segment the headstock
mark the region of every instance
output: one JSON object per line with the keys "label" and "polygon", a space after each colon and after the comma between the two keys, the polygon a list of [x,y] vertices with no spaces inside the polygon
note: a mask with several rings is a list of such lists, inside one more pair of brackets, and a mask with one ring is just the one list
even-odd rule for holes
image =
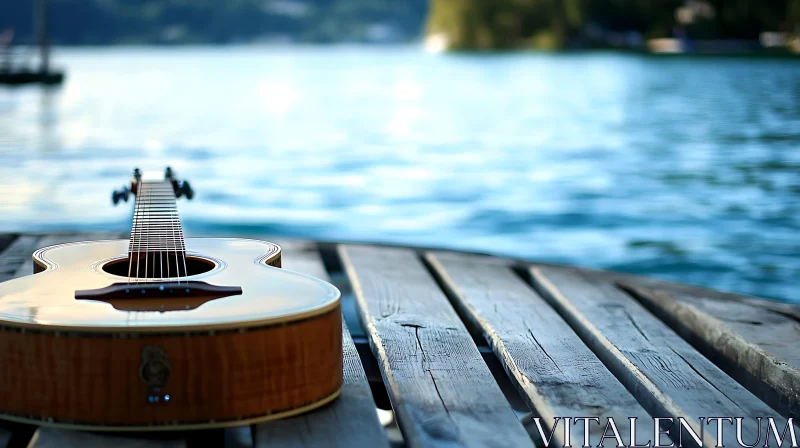
{"label": "headstock", "polygon": [[[165,170],[163,177],[163,181],[171,184],[175,193],[176,198],[185,197],[190,200],[194,197],[194,193],[188,180],[177,180],[175,174],[169,165]],[[116,206],[121,200],[127,202],[131,194],[136,195],[142,180],[142,174],[139,168],[134,168],[133,175],[131,181],[130,186],[126,186],[119,190],[112,191],[112,202]]]}

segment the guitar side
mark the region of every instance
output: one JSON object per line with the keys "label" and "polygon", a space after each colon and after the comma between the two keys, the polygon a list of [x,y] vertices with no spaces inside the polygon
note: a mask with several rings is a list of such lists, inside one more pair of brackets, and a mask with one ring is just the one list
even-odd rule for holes
{"label": "guitar side", "polygon": [[75,300],[74,290],[100,288],[120,279],[101,271],[103,265],[126,255],[127,241],[114,241],[66,245],[40,250],[33,256],[38,274],[0,284],[0,397],[0,417],[30,423],[99,430],[145,430],[207,428],[241,425],[298,414],[322,405],[338,396],[342,381],[341,315],[338,289],[319,280],[268,266],[280,262],[278,246],[256,241],[231,239],[189,239],[186,248],[198,257],[213,253],[214,269],[189,279],[220,285],[241,285],[242,295],[217,299],[187,311],[149,312],[119,310],[107,302]]}

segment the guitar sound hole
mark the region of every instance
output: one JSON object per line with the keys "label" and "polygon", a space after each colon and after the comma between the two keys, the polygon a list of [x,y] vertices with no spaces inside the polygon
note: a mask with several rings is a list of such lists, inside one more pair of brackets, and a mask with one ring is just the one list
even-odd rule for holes
{"label": "guitar sound hole", "polygon": [[111,261],[102,266],[103,271],[110,274],[127,278],[173,278],[197,275],[211,271],[215,267],[215,263],[207,259],[198,257],[186,256],[184,266],[184,257],[180,256],[177,261],[173,253],[170,257],[157,253],[151,253],[146,255],[142,254],[138,259],[131,261],[128,257]]}

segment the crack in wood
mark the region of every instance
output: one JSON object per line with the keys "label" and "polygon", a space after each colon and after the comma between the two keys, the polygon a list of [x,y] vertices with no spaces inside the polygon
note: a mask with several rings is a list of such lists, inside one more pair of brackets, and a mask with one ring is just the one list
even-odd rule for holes
{"label": "crack in wood", "polygon": [[419,348],[422,354],[422,368],[430,377],[437,395],[448,417],[452,422],[452,417],[446,403],[442,396],[432,370],[429,366],[426,366],[427,359],[427,355],[425,351],[419,335],[419,331],[422,326],[411,324],[402,324],[402,326],[409,327],[413,327],[415,331],[415,337]]}
{"label": "crack in wood", "polygon": [[721,394],[742,411],[746,413],[746,411],[737,403],[733,400],[722,390],[718,387],[696,368],[688,360],[672,347],[668,347],[680,358],[699,376]]}
{"label": "crack in wood", "polygon": [[800,318],[793,314],[785,312],[781,310],[775,309],[770,308],[769,311],[773,312],[780,315],[793,320],[794,321],[798,323],[800,323]]}
{"label": "crack in wood", "polygon": [[536,345],[541,349],[544,354],[563,375],[564,371],[560,368],[558,364],[541,344],[537,339],[532,332],[530,328],[527,327],[526,323],[525,326],[529,334]]}
{"label": "crack in wood", "polygon": [[627,310],[623,309],[622,310],[623,314],[626,316],[631,323],[642,336],[648,341],[650,341],[650,339],[645,333],[641,327],[638,324],[633,317]]}

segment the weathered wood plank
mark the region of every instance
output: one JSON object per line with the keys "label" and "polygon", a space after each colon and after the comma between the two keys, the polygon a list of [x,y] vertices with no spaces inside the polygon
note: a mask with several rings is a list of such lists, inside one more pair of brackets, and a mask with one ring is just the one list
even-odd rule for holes
{"label": "weathered wood plank", "polygon": [[9,245],[16,239],[17,235],[15,234],[6,233],[2,233],[1,235],[0,233],[0,253],[2,253],[8,245]]}
{"label": "weathered wood plank", "polygon": [[37,235],[23,235],[14,240],[0,255],[0,282],[6,281],[13,278],[17,277],[17,272],[22,264],[31,259],[32,253],[36,248],[36,244],[41,237]]}
{"label": "weathered wood plank", "polygon": [[339,253],[355,293],[362,322],[379,365],[401,430],[408,446],[516,446],[532,446],[532,442],[511,408],[484,362],[468,331],[431,276],[412,250],[354,246],[340,246]]}
{"label": "weathered wood plank", "polygon": [[684,294],[708,300],[727,302],[736,302],[749,305],[754,308],[768,310],[800,321],[800,305],[780,302],[753,296],[720,291],[698,286],[676,283],[655,278],[609,272],[597,271],[609,277],[614,276],[616,281],[640,285],[646,287],[662,289],[671,293]]}
{"label": "weathered wood plank", "polygon": [[724,323],[754,344],[759,346],[792,367],[800,369],[800,352],[797,348],[797,342],[800,342],[800,319],[767,308],[757,307],[749,303],[732,300],[728,297],[704,294],[702,289],[684,291],[684,290],[669,289],[659,286],[645,286],[640,283],[624,282],[616,282],[629,290],[642,293],[651,292],[638,298],[645,306],[654,309],[663,309],[672,313],[683,312],[702,313]]}
{"label": "weathered wood plank", "polygon": [[[726,323],[747,339],[761,347],[780,360],[796,368],[800,368],[800,353],[793,342],[798,340],[798,323],[800,323],[800,305],[777,302],[756,297],[718,291],[702,287],[675,283],[659,279],[615,272],[560,266],[552,266],[558,268],[582,273],[592,278],[629,286],[633,286],[662,291],[669,294],[671,298],[698,307],[710,315]],[[745,316],[750,316],[755,319],[749,319]],[[541,266],[545,264],[535,263]]]}
{"label": "weathered wood plank", "polygon": [[[656,278],[611,271],[605,271],[575,267],[552,265],[544,263],[535,263],[539,266],[547,266],[579,272],[597,279],[601,279],[611,282],[625,283],[660,289],[673,293],[684,294],[711,300],[726,302],[736,302],[746,304],[758,309],[768,310],[800,321],[800,305],[780,302],[747,295],[725,292],[694,285],[682,284]],[[526,265],[531,263],[522,263],[509,260],[518,265]]]}
{"label": "weathered wood plank", "polygon": [[796,418],[800,416],[800,322],[769,310],[755,308],[748,304],[668,292],[630,284],[620,285],[640,300],[643,304],[716,364],[756,395],[784,415]]}
{"label": "weathered wood plank", "polygon": [[139,437],[122,437],[106,434],[92,433],[41,427],[36,431],[27,448],[105,448],[109,447],[120,448],[181,448],[187,446],[183,440],[174,440]]}
{"label": "weathered wood plank", "polygon": [[[629,417],[639,418],[636,432],[643,434],[652,433],[652,423],[647,412],[580,339],[562,318],[536,293],[505,265],[491,262],[492,258],[448,253],[427,253],[426,258],[461,314],[480,330],[528,405],[540,416],[545,427],[551,428],[558,423],[557,417],[613,417],[622,435],[630,433]],[[560,429],[553,435],[557,446],[583,446],[583,431],[572,431],[570,441],[564,440],[564,433]],[[596,425],[591,433],[591,445],[596,447],[602,438],[603,427]]]}
{"label": "weathered wood plank", "polygon": [[[258,447],[276,446],[289,447],[389,447],[389,441],[378,419],[375,404],[357,350],[343,319],[343,331],[344,381],[341,396],[329,405],[311,413],[277,421],[260,424],[253,427],[254,445]],[[310,243],[278,241],[283,251],[283,268],[302,273],[326,280],[329,278],[315,245]]]}
{"label": "weathered wood plank", "polygon": [[[622,273],[566,267],[558,267],[599,280],[616,283],[627,289],[644,305],[668,324],[703,354],[758,397],[783,415],[797,417],[800,412],[798,402],[799,386],[795,376],[800,368],[800,351],[796,348],[800,340],[800,306],[774,302],[754,297],[722,292],[700,287]],[[660,291],[660,298],[648,297],[643,291]],[[690,322],[694,329],[686,327]]]}
{"label": "weathered wood plank", "polygon": [[[681,416],[686,417],[697,433],[701,434],[700,417],[720,416],[765,417],[780,417],[777,413],[723,372],[633,299],[610,283],[597,280],[573,270],[536,266],[530,269],[533,282],[537,289],[636,397],[652,415],[660,417]],[[761,436],[752,424],[744,426],[744,441],[752,441],[760,437],[764,442],[766,429],[763,424]],[[714,446],[714,431],[705,431],[705,442],[710,446]],[[735,436],[734,427],[723,425],[725,435],[731,439]]]}

